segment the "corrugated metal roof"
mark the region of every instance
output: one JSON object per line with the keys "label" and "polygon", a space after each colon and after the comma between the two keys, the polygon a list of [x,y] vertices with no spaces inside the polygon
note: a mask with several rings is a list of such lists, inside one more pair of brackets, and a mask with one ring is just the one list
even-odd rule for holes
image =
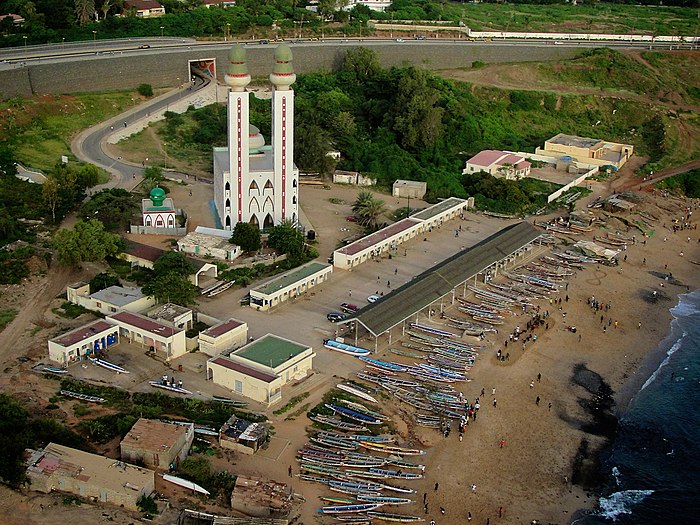
{"label": "corrugated metal roof", "polygon": [[356,319],[376,337],[404,321],[494,263],[508,256],[539,237],[542,233],[526,222],[522,222],[503,229],[477,244],[458,253],[423,273],[390,294],[362,309],[360,314],[342,322]]}

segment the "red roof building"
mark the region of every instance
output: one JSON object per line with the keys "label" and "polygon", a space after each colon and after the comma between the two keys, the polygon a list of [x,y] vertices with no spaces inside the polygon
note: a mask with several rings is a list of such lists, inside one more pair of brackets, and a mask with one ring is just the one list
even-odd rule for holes
{"label": "red roof building", "polygon": [[483,150],[468,160],[463,171],[464,174],[483,172],[489,173],[495,177],[517,180],[524,177],[528,177],[530,173],[531,163],[526,160],[521,156],[508,152],[497,150]]}

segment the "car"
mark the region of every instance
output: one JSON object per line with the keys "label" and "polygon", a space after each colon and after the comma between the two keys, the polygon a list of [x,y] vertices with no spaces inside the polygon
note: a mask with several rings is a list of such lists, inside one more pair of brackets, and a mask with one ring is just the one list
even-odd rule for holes
{"label": "car", "polygon": [[425,35],[417,35],[413,38],[416,40],[424,40],[426,39]]}
{"label": "car", "polygon": [[396,41],[397,43],[401,43],[405,42],[405,40],[401,38],[397,38]]}
{"label": "car", "polygon": [[355,313],[360,309],[357,305],[349,303],[341,303],[340,308],[343,312],[348,313]]}
{"label": "car", "polygon": [[346,216],[345,220],[349,222],[358,222],[358,217],[354,215],[348,215],[350,216]]}
{"label": "car", "polygon": [[319,38],[317,37],[312,37],[308,40],[311,41],[319,41]]}
{"label": "car", "polygon": [[259,43],[263,45],[269,44],[269,40],[267,39],[262,39],[258,41],[260,42]]}
{"label": "car", "polygon": [[381,297],[378,295],[373,294],[368,297],[367,300],[370,303],[374,303],[378,301]]}
{"label": "car", "polygon": [[344,314],[340,312],[329,312],[326,316],[328,320],[334,323],[344,320],[347,316]]}
{"label": "car", "polygon": [[151,46],[147,44],[143,44],[138,47],[138,49],[149,49]]}

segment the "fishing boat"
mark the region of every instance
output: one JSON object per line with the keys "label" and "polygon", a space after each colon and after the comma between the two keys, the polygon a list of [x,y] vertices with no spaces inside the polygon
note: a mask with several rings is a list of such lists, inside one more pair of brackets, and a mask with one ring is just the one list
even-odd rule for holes
{"label": "fishing boat", "polygon": [[326,407],[341,415],[362,423],[369,424],[380,424],[384,421],[375,417],[364,414],[355,410],[349,408],[331,404],[325,404]]}
{"label": "fishing boat", "polygon": [[75,392],[67,390],[60,390],[60,394],[64,396],[71,397],[89,402],[101,403],[105,401],[105,399],[101,397]]}
{"label": "fishing boat", "polygon": [[370,429],[362,425],[346,422],[339,419],[328,416],[317,414],[319,415],[309,416],[311,420],[317,422],[321,424],[325,424],[338,429],[351,432],[355,431],[360,432],[366,432]]}
{"label": "fishing boat", "polygon": [[354,500],[349,498],[330,497],[326,496],[323,496],[319,498],[321,499],[321,500],[329,503],[340,504],[350,504],[354,503]]}
{"label": "fishing boat", "polygon": [[182,487],[186,488],[195,492],[203,494],[209,496],[210,492],[195,483],[188,480],[167,474],[161,474],[164,480]]}
{"label": "fishing boat", "polygon": [[385,478],[408,479],[423,479],[424,475],[412,472],[404,472],[400,470],[395,470],[383,469],[376,467],[371,467],[367,470],[372,474],[375,474]]}
{"label": "fishing boat", "polygon": [[327,485],[328,485],[331,480],[322,477],[304,473],[301,473],[296,476],[305,481],[309,481],[321,483]]}
{"label": "fishing boat", "polygon": [[341,383],[336,385],[337,388],[360,398],[374,403],[378,403],[376,399],[372,396],[371,396],[369,392],[358,385],[347,383]]}
{"label": "fishing boat", "polygon": [[381,507],[381,504],[371,503],[360,504],[342,505],[322,507],[318,512],[325,514],[359,513],[363,512],[367,512]]}
{"label": "fishing boat", "polygon": [[357,403],[344,399],[339,401],[349,407],[359,412],[364,414],[381,420],[385,420],[389,419],[388,416],[372,410],[359,403]]}
{"label": "fishing boat", "polygon": [[420,522],[425,520],[421,517],[406,515],[398,514],[381,512],[371,511],[367,512],[368,517],[375,520],[406,523],[413,522]]}
{"label": "fishing boat", "polygon": [[382,485],[374,483],[368,483],[333,480],[328,480],[328,486],[333,490],[340,492],[349,491],[346,493],[357,493],[380,492],[382,489]]}
{"label": "fishing boat", "polygon": [[401,456],[408,455],[423,455],[426,453],[422,450],[405,448],[392,445],[380,444],[363,441],[359,444],[364,448],[370,450],[382,452],[389,454],[393,454]]}
{"label": "fishing boat", "polygon": [[369,495],[363,494],[359,494],[356,500],[369,503],[380,503],[384,505],[400,505],[413,503],[413,499],[406,498],[383,496]]}
{"label": "fishing boat", "polygon": [[397,355],[408,357],[415,359],[424,359],[427,357],[417,352],[413,352],[401,349],[391,348],[390,351],[391,352]]}
{"label": "fishing boat", "polygon": [[473,316],[474,320],[492,325],[501,325],[505,322],[503,320],[495,318],[480,316],[482,315],[475,315]]}
{"label": "fishing boat", "polygon": [[186,395],[192,395],[192,392],[188,390],[183,388],[158,381],[149,381],[149,385],[153,387],[176,393]]}
{"label": "fishing boat", "polygon": [[326,438],[320,438],[312,437],[311,440],[312,441],[328,447],[341,449],[344,450],[354,450],[358,448],[358,444],[355,442],[347,440],[332,439]]}
{"label": "fishing boat", "polygon": [[423,332],[434,335],[441,336],[439,337],[458,338],[459,336],[451,332],[437,329],[416,323],[410,323],[410,327]]}
{"label": "fishing boat", "polygon": [[219,436],[219,431],[210,428],[199,426],[195,426],[194,429],[195,434],[205,435],[210,436]]}
{"label": "fishing boat", "polygon": [[328,349],[355,356],[365,356],[370,354],[370,351],[367,349],[350,345],[343,343],[330,339],[324,339],[323,346]]}
{"label": "fishing boat", "polygon": [[214,401],[227,404],[238,408],[239,407],[243,407],[247,406],[248,403],[243,401],[235,400],[221,396],[215,395],[213,397]]}
{"label": "fishing boat", "polygon": [[359,357],[359,359],[370,365],[386,370],[397,372],[402,372],[406,369],[400,365],[383,361],[378,360],[366,357]]}
{"label": "fishing boat", "polygon": [[118,365],[114,364],[102,359],[96,358],[92,358],[93,363],[97,365],[117,373],[130,373],[129,371]]}
{"label": "fishing boat", "polygon": [[44,372],[56,374],[66,374],[67,370],[55,367],[49,366],[44,366],[41,370]]}

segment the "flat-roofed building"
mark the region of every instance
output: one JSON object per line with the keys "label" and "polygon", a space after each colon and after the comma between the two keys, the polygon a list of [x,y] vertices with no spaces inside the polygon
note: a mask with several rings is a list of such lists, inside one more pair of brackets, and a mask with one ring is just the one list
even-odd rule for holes
{"label": "flat-roofed building", "polygon": [[156,304],[155,298],[144,295],[139,287],[117,286],[111,286],[90,294],[90,285],[86,283],[80,282],[67,287],[67,300],[72,303],[94,311],[98,311],[106,315],[118,312],[124,310],[134,312],[140,312]]}
{"label": "flat-roofed building", "polygon": [[281,388],[287,383],[304,378],[311,371],[315,354],[311,347],[271,334],[266,335],[233,352],[227,356],[217,356],[207,361],[207,375],[208,379],[237,393],[268,405],[279,401],[282,397]]}
{"label": "flat-roofed building", "polygon": [[422,181],[402,180],[396,180],[392,187],[392,196],[400,198],[410,198],[421,199],[425,196],[427,189],[427,183]]}
{"label": "flat-roofed building", "polygon": [[134,344],[138,344],[149,349],[166,360],[179,357],[187,352],[185,336],[185,330],[172,327],[144,316],[128,312],[121,312],[107,317],[108,321],[118,325],[120,338],[127,339]]}
{"label": "flat-roofed building", "polygon": [[105,457],[81,451],[50,442],[43,450],[29,451],[27,474],[33,490],[48,493],[55,491],[73,494],[80,497],[133,510],[138,510],[137,502],[140,497],[152,494],[155,488],[155,471]]}
{"label": "flat-roofed building", "polygon": [[123,461],[144,465],[150,468],[167,470],[172,466],[177,466],[187,455],[192,444],[194,436],[194,425],[190,423],[177,424],[141,418],[132,427],[120,443],[120,454]]}
{"label": "flat-roofed building", "polygon": [[536,148],[535,154],[559,157],[567,156],[578,162],[599,166],[610,165],[617,169],[623,166],[632,155],[634,151],[634,145],[610,142],[599,139],[569,135],[561,133],[545,141],[543,148]]}
{"label": "flat-roofed building", "polygon": [[75,329],[48,341],[49,358],[53,361],[65,365],[90,357],[113,345],[119,344],[119,328],[106,320],[99,320]]}
{"label": "flat-roofed building", "polygon": [[247,323],[232,318],[226,321],[217,324],[201,332],[198,339],[200,351],[212,357],[242,346],[246,344],[248,335],[248,328]]}
{"label": "flat-roofed building", "polygon": [[193,310],[173,303],[166,303],[157,306],[147,312],[147,316],[171,327],[187,330],[193,328]]}
{"label": "flat-roofed building", "polygon": [[300,296],[312,288],[329,280],[333,270],[333,265],[317,262],[312,262],[282,274],[251,290],[250,295],[250,305],[258,310],[264,311],[279,305],[284,302]]}

